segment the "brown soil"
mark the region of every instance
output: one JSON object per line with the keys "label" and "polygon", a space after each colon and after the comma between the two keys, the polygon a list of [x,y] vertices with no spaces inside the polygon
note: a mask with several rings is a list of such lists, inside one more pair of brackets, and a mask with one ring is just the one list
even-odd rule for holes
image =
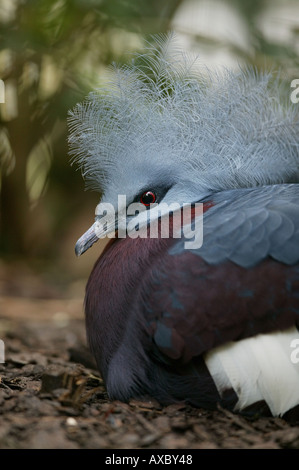
{"label": "brown soil", "polygon": [[213,412],[182,405],[163,407],[153,401],[140,402],[133,400],[129,403],[113,402],[107,398],[104,386],[86,346],[81,290],[75,289],[79,295],[70,299],[24,297],[16,286],[11,290],[19,295],[10,295],[6,283],[5,293],[0,300],[1,315],[0,322],[0,337],[5,343],[5,363],[0,365],[0,449],[211,449],[228,448],[257,449],[299,448],[299,425],[292,425],[279,418],[259,418],[250,420],[221,409]]}

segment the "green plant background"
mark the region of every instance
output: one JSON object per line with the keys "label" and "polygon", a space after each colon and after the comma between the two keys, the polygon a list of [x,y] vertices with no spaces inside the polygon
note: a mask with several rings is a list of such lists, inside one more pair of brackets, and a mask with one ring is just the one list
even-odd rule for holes
{"label": "green plant background", "polygon": [[[71,167],[68,155],[66,117],[69,110],[98,84],[105,69],[112,62],[124,63],[130,60],[130,53],[142,50],[143,43],[152,35],[173,30],[193,49],[207,57],[217,57],[220,53],[236,62],[253,65],[259,68],[271,68],[275,71],[281,70],[287,85],[294,78],[299,78],[299,2],[288,0],[229,0],[214,2],[197,0],[0,0],[0,77],[5,85],[5,103],[0,103],[0,145],[1,257],[5,265],[18,260],[38,270],[45,271],[58,283],[81,276],[88,272],[100,249],[96,249],[83,260],[75,260],[74,243],[93,221],[95,207],[99,200],[99,194],[84,191],[84,183],[79,172]],[[238,22],[248,45],[239,44],[234,29],[224,15],[221,27],[227,34],[218,36],[213,14],[219,7],[226,9]],[[275,20],[272,26],[274,33],[270,38],[262,24],[272,21],[276,11],[277,32],[283,27],[284,36],[275,33]],[[196,12],[197,17],[189,21],[180,24],[180,17],[184,11]],[[201,24],[208,5],[210,14],[205,28],[194,28],[195,23]]]}

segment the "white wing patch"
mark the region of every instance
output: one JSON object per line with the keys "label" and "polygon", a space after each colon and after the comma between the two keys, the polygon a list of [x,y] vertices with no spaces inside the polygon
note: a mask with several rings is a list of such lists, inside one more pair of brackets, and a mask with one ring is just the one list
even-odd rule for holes
{"label": "white wing patch", "polygon": [[299,363],[292,362],[292,355],[293,349],[291,345],[293,340],[299,340],[299,331],[293,327],[283,332],[277,332],[253,337],[236,342],[231,342],[223,346],[218,347],[206,354],[205,359],[206,364],[218,390],[221,395],[226,389],[233,388],[239,399],[235,407],[235,411],[239,411],[261,400],[265,400],[274,416],[280,416],[295,406],[299,404]]}

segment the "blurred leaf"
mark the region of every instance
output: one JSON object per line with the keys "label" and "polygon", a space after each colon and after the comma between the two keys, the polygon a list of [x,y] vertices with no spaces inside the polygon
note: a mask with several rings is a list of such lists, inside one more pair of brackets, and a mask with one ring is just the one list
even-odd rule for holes
{"label": "blurred leaf", "polygon": [[45,235],[34,237],[41,227],[36,214],[43,213],[45,225],[53,231],[59,226],[60,231],[67,226],[78,206],[78,200],[82,201],[83,180],[70,166],[68,157],[66,120],[68,111],[94,87],[100,82],[102,72],[111,61],[126,62],[129,51],[134,51],[142,46],[142,36],[150,32],[164,31],[168,28],[170,20],[181,0],[139,0],[14,0],[0,0],[0,78],[4,81],[7,101],[0,106],[1,206],[1,241],[3,250],[17,254],[39,254],[51,256],[56,247],[49,248],[48,239]]}
{"label": "blurred leaf", "polygon": [[13,170],[15,163],[15,158],[11,145],[8,133],[6,128],[2,127],[0,129],[0,170],[2,175],[8,174],[9,173]]}
{"label": "blurred leaf", "polygon": [[[58,239],[52,235],[66,231],[81,208],[82,213],[94,203],[98,202],[98,195],[82,195],[84,184],[80,174],[70,167],[68,155],[66,122],[68,110],[85,97],[87,93],[101,82],[103,71],[114,61],[122,64],[129,60],[131,52],[141,50],[144,40],[157,33],[164,33],[171,29],[174,16],[189,0],[0,0],[0,77],[5,83],[5,103],[0,103],[1,239],[3,252],[17,255],[51,257],[57,252]],[[198,46],[210,50],[226,50],[243,62],[261,68],[270,67],[274,69],[283,68],[285,75],[289,76],[299,70],[298,49],[299,26],[290,25],[290,32],[294,41],[283,43],[275,39],[270,41],[261,29],[259,21],[262,15],[269,15],[277,3],[272,0],[225,0],[221,2],[230,7],[240,20],[250,43],[250,50],[228,38],[224,41],[215,36],[185,31]],[[194,5],[218,5],[214,2],[195,0]],[[292,3],[294,11],[296,17],[296,4]]]}

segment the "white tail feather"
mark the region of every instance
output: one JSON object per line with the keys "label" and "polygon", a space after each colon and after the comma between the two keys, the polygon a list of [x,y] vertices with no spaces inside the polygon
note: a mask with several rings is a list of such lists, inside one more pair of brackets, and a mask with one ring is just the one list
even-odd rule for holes
{"label": "white tail feather", "polygon": [[274,416],[280,416],[295,406],[299,404],[299,362],[295,364],[291,357],[293,350],[291,344],[294,339],[299,340],[299,331],[293,327],[285,331],[261,335],[235,342],[231,342],[210,351],[205,357],[206,364],[218,390],[221,396],[226,389],[233,388],[239,398],[234,411],[239,411],[261,400],[265,401]]}

